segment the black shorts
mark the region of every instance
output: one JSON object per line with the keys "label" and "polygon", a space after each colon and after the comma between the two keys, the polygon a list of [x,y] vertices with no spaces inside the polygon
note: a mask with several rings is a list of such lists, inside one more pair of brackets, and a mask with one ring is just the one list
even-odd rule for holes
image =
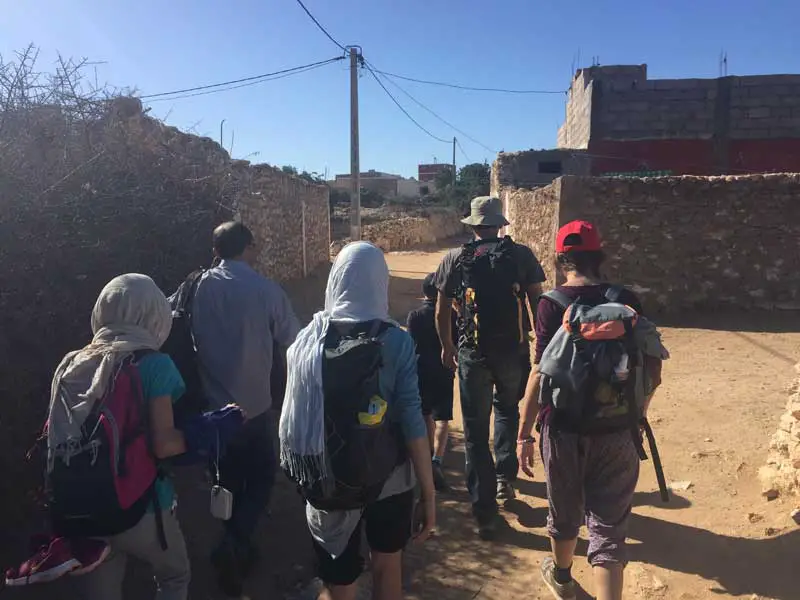
{"label": "black shorts", "polygon": [[419,386],[422,404],[422,411],[425,416],[431,415],[434,421],[451,421],[453,417],[454,389],[454,374],[447,372],[442,374],[430,375],[419,374]]}
{"label": "black shorts", "polygon": [[361,551],[361,537],[362,523],[366,528],[367,541],[371,550],[381,553],[391,554],[404,550],[411,536],[414,501],[413,489],[403,493],[385,498],[367,506],[361,520],[352,535],[343,553],[335,559],[314,539],[313,544],[318,564],[319,575],[323,583],[342,586],[350,585],[356,581],[363,571],[364,561]]}

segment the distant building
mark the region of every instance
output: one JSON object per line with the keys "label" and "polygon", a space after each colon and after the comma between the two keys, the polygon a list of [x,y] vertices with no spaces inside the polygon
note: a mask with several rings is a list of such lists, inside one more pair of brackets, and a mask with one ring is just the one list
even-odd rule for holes
{"label": "distant building", "polygon": [[[360,173],[360,188],[374,192],[388,198],[400,197],[415,198],[420,197],[420,182],[412,178],[408,179],[398,175],[372,170]],[[335,175],[335,180],[329,183],[332,187],[348,191],[351,189],[351,175],[347,174]]]}
{"label": "distant building", "polygon": [[421,184],[432,186],[440,175],[445,172],[452,173],[452,165],[445,163],[437,163],[433,164],[418,164],[418,179]]}
{"label": "distant building", "polygon": [[[562,175],[579,175],[583,176],[591,174],[591,162],[584,150],[551,149],[549,150],[532,150],[513,153],[499,153],[498,160],[504,165],[502,181],[497,180],[499,185],[523,188],[534,188],[548,185]],[[493,167],[493,176],[501,177],[495,172]]]}
{"label": "distant building", "polygon": [[772,172],[800,172],[800,75],[728,76],[712,79],[676,79],[654,80],[647,78],[647,65],[622,65],[618,66],[595,66],[578,70],[571,84],[564,123],[558,131],[558,148],[584,150],[591,158],[593,175],[645,175],[651,173],[703,175]]}

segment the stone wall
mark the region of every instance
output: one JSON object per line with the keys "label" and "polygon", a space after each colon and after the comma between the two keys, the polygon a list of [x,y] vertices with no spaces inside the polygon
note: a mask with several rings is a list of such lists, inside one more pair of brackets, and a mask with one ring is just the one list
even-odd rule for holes
{"label": "stone wall", "polygon": [[492,192],[503,201],[506,219],[512,224],[506,230],[506,234],[530,247],[540,262],[545,272],[547,279],[545,287],[552,287],[555,277],[555,255],[554,250],[558,224],[559,201],[562,179],[557,179],[553,184],[535,189],[528,189],[508,187]]}
{"label": "stone wall", "polygon": [[[759,176],[693,177],[689,176],[639,179],[601,178],[565,176],[549,186],[534,191],[502,185],[492,191],[504,201],[506,213],[512,225],[508,230],[517,240],[534,248],[550,276],[552,272],[554,231],[561,225],[577,218],[597,223],[604,237],[609,257],[604,269],[606,277],[629,286],[641,296],[649,311],[661,312],[729,306],[800,310],[800,274],[791,255],[800,239],[800,175],[780,174]],[[503,181],[504,162],[500,158],[493,167],[499,173],[494,182]]]}
{"label": "stone wall", "polygon": [[239,175],[242,179],[241,190],[237,196],[238,218],[252,229],[259,245],[258,270],[270,277],[283,281],[304,277],[329,261],[330,229],[329,190],[327,186],[313,184],[268,165],[258,165],[242,169]]}
{"label": "stone wall", "polygon": [[774,499],[783,494],[800,494],[800,363],[795,368],[798,374],[797,378],[789,388],[789,397],[786,407],[786,412],[781,416],[778,430],[771,440],[766,466],[762,467],[759,472],[763,495],[769,499]]}
{"label": "stone wall", "polygon": [[[465,232],[465,226],[460,222],[461,216],[452,208],[427,208],[407,214],[398,212],[383,215],[373,214],[368,221],[365,217],[362,229],[362,238],[376,245],[386,252],[406,250],[434,244],[461,235]],[[334,257],[349,240],[348,236],[334,241],[329,251]],[[335,229],[344,231],[344,225],[339,225]]]}

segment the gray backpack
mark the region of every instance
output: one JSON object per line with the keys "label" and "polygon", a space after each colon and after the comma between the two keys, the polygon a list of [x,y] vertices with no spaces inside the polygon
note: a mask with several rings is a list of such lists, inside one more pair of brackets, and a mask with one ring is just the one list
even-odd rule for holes
{"label": "gray backpack", "polygon": [[633,309],[617,302],[622,288],[611,287],[605,294],[606,302],[595,306],[583,304],[580,298],[575,302],[555,289],[542,296],[565,309],[563,324],[546,349],[539,365],[541,380],[540,403],[554,408],[552,424],[554,428],[584,434],[595,434],[637,429],[646,396],[642,346],[643,337],[648,331],[658,336],[654,327]]}

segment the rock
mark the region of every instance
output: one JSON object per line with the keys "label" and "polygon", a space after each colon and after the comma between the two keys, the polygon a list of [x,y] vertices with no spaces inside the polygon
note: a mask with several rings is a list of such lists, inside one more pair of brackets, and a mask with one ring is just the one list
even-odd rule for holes
{"label": "rock", "polygon": [[767,527],[764,531],[765,536],[769,537],[773,537],[779,534],[783,531],[781,528],[771,527]]}
{"label": "rock", "polygon": [[670,482],[669,488],[674,491],[687,491],[694,486],[692,482],[687,480],[688,481],[680,481]]}
{"label": "rock", "polygon": [[705,438],[704,442],[709,443],[713,442],[713,439],[711,438]]}
{"label": "rock", "polygon": [[790,514],[790,515],[794,522],[798,525],[800,525],[800,508],[795,508]]}
{"label": "rock", "polygon": [[754,524],[763,521],[764,517],[762,514],[756,513],[750,512],[752,513],[748,513],[747,518],[750,523]]}

